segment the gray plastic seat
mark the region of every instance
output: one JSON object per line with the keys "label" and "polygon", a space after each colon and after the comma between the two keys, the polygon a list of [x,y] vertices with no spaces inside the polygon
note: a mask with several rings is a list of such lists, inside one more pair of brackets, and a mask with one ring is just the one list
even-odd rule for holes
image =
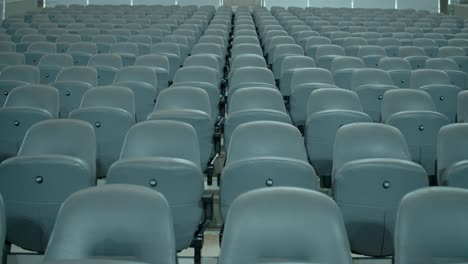
{"label": "gray plastic seat", "polygon": [[392,78],[395,85],[401,88],[410,88],[410,81],[412,69],[411,64],[406,59],[393,57],[389,57],[387,58],[383,58],[379,60],[378,64],[378,68],[388,72]]}
{"label": "gray plastic seat", "polygon": [[135,62],[135,66],[142,66],[151,67],[155,71],[157,78],[157,84],[158,90],[162,90],[168,87],[169,81],[169,77],[170,65],[167,56],[158,54],[149,54],[147,55],[139,56]]}
{"label": "gray plastic seat", "polygon": [[240,195],[251,190],[274,186],[288,186],[297,187],[315,190],[317,188],[314,168],[307,162],[307,155],[302,137],[298,129],[289,124],[271,121],[257,121],[255,122],[249,122],[238,126],[232,134],[226,164],[221,175],[220,198],[221,216],[225,221],[229,209],[234,200]]}
{"label": "gray plastic seat", "polygon": [[40,84],[48,84],[55,81],[58,74],[64,68],[73,66],[73,59],[70,54],[56,53],[46,54],[41,57],[39,61],[37,66],[40,71]]}
{"label": "gray plastic seat", "polygon": [[3,68],[0,74],[0,89],[3,96],[0,97],[0,105],[4,105],[6,99],[10,91],[15,87],[30,84],[40,84],[40,72],[38,68],[34,66],[28,65],[14,65]]}
{"label": "gray plastic seat", "polygon": [[97,54],[97,47],[95,43],[87,42],[77,42],[79,43],[75,43],[71,44],[67,51],[67,53],[71,55],[73,57],[73,61],[75,66],[87,66],[90,59],[93,55]]}
{"label": "gray plastic seat", "polygon": [[96,137],[97,153],[97,176],[103,178],[107,175],[107,171],[111,164],[118,160],[125,136],[128,130],[135,122],[135,101],[133,92],[128,88],[116,86],[110,86],[106,87],[98,87],[90,89],[84,93],[80,108],[73,110],[68,117],[72,119],[77,119],[85,121],[91,124],[94,128]]}
{"label": "gray plastic seat", "polygon": [[16,44],[14,42],[10,41],[0,41],[0,52],[15,52],[16,50]]}
{"label": "gray plastic seat", "polygon": [[364,62],[361,58],[346,56],[339,56],[335,57],[331,63],[331,71],[333,74],[336,86],[341,88],[351,90],[351,78],[354,70],[357,69],[367,68]]}
{"label": "gray plastic seat", "polygon": [[144,66],[129,66],[121,69],[116,75],[113,84],[119,86],[123,86],[129,88],[133,91],[135,98],[136,121],[139,122],[147,119],[148,114],[152,112],[155,104],[158,93],[156,72],[152,68]]}
{"label": "gray plastic seat", "polygon": [[466,56],[466,54],[463,48],[459,47],[447,46],[448,47],[443,47],[439,48],[438,57],[442,58],[446,58],[458,56]]}
{"label": "gray plastic seat", "polygon": [[240,36],[233,39],[232,45],[235,46],[242,44],[255,44],[260,45],[260,41],[259,40],[257,37],[247,36]]}
{"label": "gray plastic seat", "polygon": [[459,123],[463,123],[468,122],[468,92],[464,91],[462,91],[458,93],[457,100],[457,122]]}
{"label": "gray plastic seat", "polygon": [[180,62],[183,62],[189,55],[193,45],[195,41],[193,37],[176,35],[167,35],[169,36],[165,36],[162,40],[163,43],[170,43],[179,47],[180,55]]}
{"label": "gray plastic seat", "polygon": [[420,263],[442,263],[440,262],[466,263],[468,257],[466,249],[467,240],[466,215],[467,204],[464,202],[468,197],[468,191],[463,189],[444,187],[435,187],[433,188],[427,188],[415,191],[405,196],[401,202],[398,211],[395,233],[395,263],[399,264]]}
{"label": "gray plastic seat", "polygon": [[[77,34],[69,34],[69,32],[66,33],[61,35],[58,35],[55,41],[55,42],[57,46],[57,52],[61,53],[65,53],[69,50],[68,49],[72,43],[77,43],[82,41],[81,36]],[[48,40],[51,41],[53,40]]]}
{"label": "gray plastic seat", "polygon": [[288,44],[296,44],[295,40],[292,37],[288,36],[276,36],[269,38],[265,39],[264,44],[264,54],[270,55],[269,54],[277,45]]}
{"label": "gray plastic seat", "polygon": [[437,147],[437,136],[441,127],[449,124],[449,119],[445,116],[437,111],[430,95],[424,91],[409,89],[388,90],[384,95],[382,102],[382,122],[398,128],[405,138],[413,161],[420,164],[427,172],[431,180],[435,181],[436,173]]}
{"label": "gray plastic seat", "polygon": [[444,71],[428,69],[423,69],[421,70],[416,70],[412,72],[410,83],[411,88],[415,89],[419,89],[425,91],[431,95],[433,101],[436,106],[437,111],[443,114],[448,117],[451,123],[454,123],[456,119],[457,107],[456,103],[457,101],[457,95],[461,90],[458,86],[451,85],[449,76]]}
{"label": "gray plastic seat", "polygon": [[74,193],[64,203],[58,214],[56,224],[44,257],[45,262],[75,261],[93,259],[93,263],[110,259],[121,259],[123,255],[139,262],[148,263],[176,264],[175,238],[173,224],[173,217],[167,199],[159,192],[139,186],[113,184],[91,188]]}
{"label": "gray plastic seat", "polygon": [[305,128],[304,137],[309,160],[322,180],[321,184],[325,187],[330,187],[332,169],[333,153],[336,132],[341,126],[352,123],[365,122],[372,122],[372,120],[368,115],[364,113],[358,96],[355,92],[343,89],[335,88],[327,88],[313,91],[309,96],[307,108],[307,118],[305,122]]}
{"label": "gray plastic seat", "polygon": [[[6,221],[5,204],[2,196],[0,193],[0,241],[2,241],[0,244],[3,249],[4,247],[4,243],[6,235]],[[7,257],[5,256],[4,255],[4,250],[2,250],[0,254],[0,258],[4,263],[4,259]]]}
{"label": "gray plastic seat", "polygon": [[386,91],[393,89],[398,89],[394,85],[393,81],[389,74],[385,71],[378,69],[369,69],[358,69],[353,72],[351,79],[351,90],[355,91],[359,95],[364,112],[370,116],[374,122],[381,122],[381,103],[383,95]]}
{"label": "gray plastic seat", "polygon": [[[92,186],[96,184],[95,167],[95,155],[96,149],[94,132],[92,126],[82,121],[64,119],[60,120],[56,119],[38,122],[29,128],[17,156],[7,159],[0,164],[0,192],[4,197],[7,210],[7,221],[8,225],[7,242],[31,251],[44,252],[55,222],[56,215],[63,201],[71,194],[79,190]],[[23,186],[18,189],[14,186]]]}
{"label": "gray plastic seat", "polygon": [[[392,37],[382,37],[384,38],[379,38],[377,41],[377,45],[384,47],[389,57],[397,57],[398,55],[399,48],[403,45],[402,44],[400,40]],[[383,33],[380,31],[379,31],[379,32]]]}
{"label": "gray plastic seat", "polygon": [[306,121],[307,111],[307,104],[310,93],[317,89],[324,88],[336,88],[333,76],[330,71],[320,68],[303,68],[295,71],[292,76],[290,85],[291,89],[290,101],[290,112],[294,125],[302,127]]}
{"label": "gray plastic seat", "polygon": [[95,68],[86,66],[74,66],[62,69],[57,75],[56,81],[50,84],[58,89],[60,96],[60,105],[59,116],[62,118],[66,118],[71,111],[75,109],[79,108],[84,94],[87,90],[97,85],[97,72]]}
{"label": "gray plastic seat", "polygon": [[[352,258],[349,252],[349,245],[344,225],[340,211],[332,199],[321,193],[304,189],[288,187],[276,187],[256,190],[240,195],[233,203],[227,216],[219,260],[219,264],[252,263],[259,263],[259,259],[267,259],[272,262],[280,261],[286,263],[292,262],[297,263],[333,263],[352,264]],[[268,221],[252,221],[252,215],[256,215],[261,219],[268,219]],[[282,246],[277,244],[278,239],[290,246]],[[265,227],[270,232],[262,232]],[[324,230],[334,230],[330,234]],[[283,217],[273,217],[279,214]]]}
{"label": "gray plastic seat", "polygon": [[37,65],[39,61],[42,56],[48,53],[56,53],[57,51],[56,44],[49,42],[34,42],[28,47],[28,51],[24,53],[25,55],[25,63],[29,65],[33,65],[33,66]]}
{"label": "gray plastic seat", "polygon": [[466,134],[468,130],[468,124],[464,123],[460,123],[456,124],[450,124],[440,129],[437,140],[437,157],[438,181],[439,185],[445,185],[464,188],[467,188],[468,184],[467,178],[466,178],[468,154],[466,146],[467,146]]}
{"label": "gray plastic seat", "polygon": [[291,90],[290,83],[291,85],[291,80],[292,76],[296,70],[304,68],[315,68],[316,64],[313,58],[305,56],[289,56],[284,58],[282,62],[280,71],[281,73],[280,75],[279,88],[283,96],[290,96]]}
{"label": "gray plastic seat", "polygon": [[205,170],[212,155],[214,147],[214,120],[211,115],[210,100],[208,93],[203,89],[195,87],[171,87],[161,92],[158,98],[153,112],[148,117],[149,120],[174,120],[188,123],[193,126],[198,136],[198,141],[200,152],[200,158],[201,168]]}
{"label": "gray plastic seat", "polygon": [[224,146],[226,153],[229,149],[229,145],[232,134],[238,126],[244,123],[255,121],[274,121],[292,124],[291,120],[286,110],[281,93],[274,89],[254,87],[240,89],[231,95],[228,114],[225,121],[224,132]]}
{"label": "gray plastic seat", "polygon": [[20,65],[25,64],[25,58],[24,54],[15,52],[0,52],[0,71],[7,66]]}
{"label": "gray plastic seat", "polygon": [[58,112],[59,96],[57,91],[54,87],[38,85],[25,85],[14,88],[10,93],[4,105],[0,110],[0,122],[2,126],[0,133],[0,160],[4,160],[17,154],[27,130],[34,124],[40,121],[49,119],[58,118]]}
{"label": "gray plastic seat", "polygon": [[376,68],[379,66],[378,63],[382,58],[387,57],[386,51],[383,47],[375,45],[367,45],[363,46],[360,46],[357,52],[357,56],[362,59],[369,68]]}
{"label": "gray plastic seat", "polygon": [[113,44],[117,42],[117,40],[116,36],[107,34],[101,34],[103,35],[98,35],[93,37],[91,41],[92,42],[96,43],[98,53],[108,53],[112,45]]}
{"label": "gray plastic seat", "polygon": [[213,121],[217,120],[219,113],[220,91],[218,85],[218,72],[214,69],[202,66],[186,66],[188,67],[183,67],[177,71],[174,80],[172,87],[178,87],[182,86],[197,87],[202,89],[206,91],[209,97],[210,102],[210,106],[211,116]]}
{"label": "gray plastic seat", "polygon": [[170,43],[157,43],[151,47],[151,53],[153,54],[157,54],[164,55],[168,58],[170,67],[169,72],[169,81],[173,81],[173,80],[175,73],[180,67],[182,63],[180,59],[180,48],[177,46]]}
{"label": "gray plastic seat", "polygon": [[304,51],[302,47],[296,44],[282,44],[274,47],[268,56],[268,62],[272,65],[272,69],[275,79],[279,80],[281,73],[281,69],[282,61],[286,58],[290,56],[304,56]]}
{"label": "gray plastic seat", "polygon": [[327,45],[318,45],[315,52],[315,58],[318,67],[329,70],[331,69],[331,64],[334,58],[341,56],[345,56],[345,51],[343,47],[336,45],[329,44]]}
{"label": "gray plastic seat", "polygon": [[118,71],[123,67],[121,56],[117,54],[95,54],[90,57],[87,65],[92,67],[97,70],[98,78],[98,85],[102,86],[103,85],[108,85],[112,84]]}
{"label": "gray plastic seat", "polygon": [[450,79],[451,84],[459,87],[460,89],[465,90],[468,88],[468,76],[465,72],[461,72],[457,64],[454,60],[447,58],[432,58],[427,60],[426,59],[426,64],[425,69],[432,69],[441,70],[446,72]]}
{"label": "gray plastic seat", "polygon": [[232,73],[236,70],[243,67],[258,67],[267,68],[267,64],[266,61],[263,56],[254,54],[242,54],[244,55],[239,55],[233,58],[232,58],[229,69],[230,69],[229,75],[227,76],[228,82],[230,81]]}
{"label": "gray plastic seat", "polygon": [[128,41],[131,42],[136,43],[138,47],[138,53],[140,56],[143,55],[149,54],[150,52],[151,47],[153,43],[153,40],[151,35],[144,35],[138,34],[140,35],[132,35],[129,39]]}
{"label": "gray plastic seat", "polygon": [[415,38],[413,41],[413,45],[418,47],[422,47],[427,55],[432,58],[437,57],[438,52],[439,48],[438,45],[435,40],[430,39],[426,38]]}
{"label": "gray plastic seat", "polygon": [[342,46],[345,48],[346,54],[348,56],[357,56],[358,54],[358,52],[361,46],[365,46],[369,44],[368,43],[366,39],[359,37],[348,37],[344,39],[343,40]]}
{"label": "gray plastic seat", "polygon": [[260,67],[243,67],[235,70],[231,72],[230,76],[228,93],[233,94],[237,90],[242,88],[251,87],[264,87],[277,89],[276,88],[274,77],[272,72],[268,68]]}
{"label": "gray plastic seat", "polygon": [[333,169],[332,173],[333,197],[341,209],[346,227],[352,252],[372,256],[385,256],[393,254],[393,234],[397,208],[401,198],[406,194],[416,189],[428,186],[427,172],[419,165],[411,161],[411,157],[404,137],[399,130],[389,125],[370,123],[356,123],[343,126],[337,131],[334,148]]}
{"label": "gray plastic seat", "polygon": [[429,58],[423,48],[414,46],[403,46],[399,48],[398,53],[398,57],[403,58],[404,58],[409,61],[411,65],[413,70],[420,69],[425,67],[424,63]]}
{"label": "gray plastic seat", "polygon": [[217,71],[218,86],[219,88],[224,77],[224,70],[219,68],[218,59],[217,61],[216,57],[210,54],[196,54],[198,55],[193,55],[188,57],[184,62],[184,67],[193,66],[201,66],[211,68]]}
{"label": "gray plastic seat", "polygon": [[177,251],[188,248],[201,220],[203,209],[200,202],[203,192],[203,177],[200,165],[200,155],[196,132],[192,126],[183,122],[167,120],[154,120],[142,122],[132,127],[127,134],[120,158],[110,169],[107,184],[132,184],[144,186],[153,191],[157,191],[164,195],[167,200],[172,211],[175,236],[175,246]]}
{"label": "gray plastic seat", "polygon": [[112,45],[109,51],[109,53],[114,53],[120,55],[122,59],[122,63],[123,67],[132,66],[134,65],[135,61],[139,54],[138,51],[138,46],[136,43],[126,42],[119,42]]}
{"label": "gray plastic seat", "polygon": [[[196,44],[192,49],[191,53],[192,55],[203,54],[211,54],[217,58],[219,65],[219,69],[224,69],[225,63],[226,52],[223,46],[217,44],[211,43],[199,43],[201,44]],[[183,60],[180,64],[182,65]]]}

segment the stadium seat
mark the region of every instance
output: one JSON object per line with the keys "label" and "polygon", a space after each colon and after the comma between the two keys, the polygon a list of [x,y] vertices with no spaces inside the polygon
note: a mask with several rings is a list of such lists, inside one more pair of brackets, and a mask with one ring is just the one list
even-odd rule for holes
{"label": "stadium seat", "polygon": [[398,209],[395,231],[395,263],[399,264],[420,263],[429,263],[453,261],[459,262],[464,261],[468,258],[465,246],[467,242],[466,223],[464,220],[466,216],[467,203],[462,202],[468,198],[468,191],[463,189],[444,187],[433,187],[415,191],[406,195],[402,200]]}
{"label": "stadium seat", "polygon": [[[75,193],[67,198],[59,212],[53,234],[44,256],[44,262],[72,260],[76,261],[93,259],[93,263],[99,259],[115,259],[124,256],[140,262],[170,264],[176,264],[175,236],[172,223],[173,219],[167,199],[160,193],[141,186],[123,185],[114,184],[86,189]],[[102,245],[103,240],[108,241]]]}
{"label": "stadium seat", "polygon": [[69,118],[82,120],[91,124],[94,128],[96,137],[97,153],[97,176],[101,178],[106,177],[108,169],[112,163],[118,160],[125,136],[128,130],[135,122],[135,101],[133,92],[128,88],[116,86],[109,86],[105,87],[98,87],[90,89],[84,93],[80,108],[74,110],[69,114]]}
{"label": "stadium seat", "polygon": [[[274,262],[278,261],[299,263],[306,262],[321,262],[351,264],[352,258],[349,252],[349,245],[341,214],[334,201],[325,195],[318,192],[304,189],[288,187],[275,187],[273,188],[264,188],[248,192],[235,199],[227,216],[219,260],[219,264],[256,263],[260,259],[267,259]],[[257,221],[252,221],[252,215],[258,216]],[[268,219],[268,221],[260,221],[260,219]],[[275,217],[279,215],[283,217]]]}
{"label": "stadium seat", "polygon": [[274,186],[291,186],[315,190],[317,181],[314,169],[307,161],[307,155],[302,137],[298,129],[289,124],[271,121],[258,121],[242,124],[236,128],[231,137],[230,145],[225,166],[221,175],[220,196],[221,217],[225,220],[229,209],[234,200],[240,195],[251,190]]}
{"label": "stadium seat", "polygon": [[[38,122],[31,127],[26,134],[17,156],[7,159],[0,164],[0,191],[4,198],[7,210],[8,229],[7,234],[7,243],[16,245],[31,251],[44,252],[55,222],[56,215],[63,201],[70,195],[76,191],[92,186],[96,184],[95,167],[95,155],[96,149],[94,132],[92,126],[79,120],[57,119]],[[15,188],[19,185],[23,188]]]}
{"label": "stadium seat", "polygon": [[411,161],[411,157],[405,140],[401,132],[397,129],[388,125],[368,123],[356,123],[343,126],[337,131],[334,149],[332,179],[333,197],[341,209],[349,238],[352,252],[372,256],[387,256],[393,254],[393,233],[396,216],[396,211],[400,200],[405,194],[428,185],[427,173],[421,166]]}
{"label": "stadium seat", "polygon": [[40,84],[48,84],[55,81],[58,74],[62,69],[73,66],[73,58],[69,54],[55,53],[50,54],[46,54],[41,57],[39,61],[37,66],[40,71]]}

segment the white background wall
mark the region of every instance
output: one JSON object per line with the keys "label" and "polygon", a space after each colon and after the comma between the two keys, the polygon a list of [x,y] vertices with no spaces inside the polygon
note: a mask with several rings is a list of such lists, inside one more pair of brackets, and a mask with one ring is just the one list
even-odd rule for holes
{"label": "white background wall", "polygon": [[397,0],[354,0],[354,7],[357,8],[394,8],[395,6],[395,1]]}
{"label": "white background wall", "polygon": [[336,8],[342,7],[346,7],[350,8],[351,6],[351,0],[309,0],[309,6],[312,7],[338,7]]}
{"label": "white background wall", "polygon": [[[304,8],[308,6],[308,0],[288,0],[287,2],[289,6],[295,6]],[[265,6],[268,8],[270,8],[273,6],[280,6],[284,5],[285,0],[266,0]]]}

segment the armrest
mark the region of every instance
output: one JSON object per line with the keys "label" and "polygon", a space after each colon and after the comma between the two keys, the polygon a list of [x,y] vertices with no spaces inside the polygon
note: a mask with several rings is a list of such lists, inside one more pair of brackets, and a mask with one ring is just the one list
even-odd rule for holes
{"label": "armrest", "polygon": [[208,191],[204,191],[203,195],[202,196],[202,200],[204,215],[204,222],[210,222],[213,220],[213,216],[214,206],[213,207],[214,200],[214,196],[212,192]]}

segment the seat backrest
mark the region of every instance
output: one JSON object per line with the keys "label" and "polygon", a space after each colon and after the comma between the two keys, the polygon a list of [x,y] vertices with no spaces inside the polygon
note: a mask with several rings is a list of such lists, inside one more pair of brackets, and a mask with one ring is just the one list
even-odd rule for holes
{"label": "seat backrest", "polygon": [[335,85],[334,80],[332,75],[331,72],[325,69],[319,68],[302,68],[304,69],[299,69],[294,72],[291,81],[291,88],[293,89],[298,85],[310,83],[318,83]]}
{"label": "seat backrest", "polygon": [[47,42],[43,41],[45,42],[35,42],[31,43],[28,48],[28,52],[38,52],[51,53],[55,53],[57,52],[57,48],[55,44],[56,43]]}
{"label": "seat backrest", "polygon": [[169,70],[169,62],[168,58],[164,55],[158,54],[150,54],[146,55],[140,56],[136,59],[135,64],[135,66],[142,66],[157,67]]}
{"label": "seat backrest", "polygon": [[286,110],[281,93],[277,90],[273,89],[257,87],[251,87],[253,88],[240,89],[233,93],[230,101],[229,110],[230,114],[241,111],[258,109],[273,110],[280,111],[287,114]]}
{"label": "seat backrest", "polygon": [[210,99],[208,93],[204,90],[199,88],[191,87],[182,87],[172,87],[168,89],[163,90],[159,95],[155,106],[154,111],[175,110],[180,109],[189,109],[201,111],[206,113],[211,117]]}
{"label": "seat backrest", "polygon": [[71,260],[88,259],[95,257],[108,257],[113,258],[121,256],[130,256],[139,261],[151,263],[176,264],[175,240],[172,214],[167,201],[161,193],[142,186],[110,184],[103,186],[90,188],[74,193],[65,201],[58,214],[56,224],[44,257],[45,261]]}
{"label": "seat backrest", "polygon": [[57,89],[53,87],[45,85],[25,85],[14,88],[11,92],[6,99],[4,107],[18,107],[37,108],[45,110],[53,117],[58,118],[59,104],[59,95]]}
{"label": "seat backrest", "polygon": [[448,75],[444,71],[429,69],[421,69],[419,70],[414,70],[411,75],[410,84],[411,88],[416,88],[416,89],[426,85],[450,85],[450,81]]}
{"label": "seat backrest", "polygon": [[379,69],[386,70],[384,71],[399,70],[412,70],[411,65],[408,61],[402,58],[390,57],[388,58],[384,58],[380,59],[378,65]]}
{"label": "seat backrest", "polygon": [[337,88],[327,88],[323,89],[318,89],[312,92],[309,97],[307,110],[308,116],[318,112],[330,110],[339,110],[337,109],[362,112],[363,111],[361,103],[359,97],[355,92],[348,90]]}
{"label": "seat backrest", "polygon": [[165,54],[165,53],[169,54],[173,54],[179,56],[180,58],[180,48],[172,43],[156,43],[158,44],[154,44],[151,48],[151,53],[161,54]]}
{"label": "seat backrest", "polygon": [[194,55],[197,54],[213,54],[222,57],[224,56],[223,49],[223,47],[217,44],[213,43],[199,43],[201,44],[196,44],[192,49],[192,53],[190,53]]}
{"label": "seat backrest", "polygon": [[333,166],[333,173],[346,163],[351,161],[372,158],[385,158],[405,160],[411,160],[409,150],[405,139],[401,132],[398,129],[388,125],[373,123],[356,123],[343,126],[337,131],[334,149]]}
{"label": "seat backrest", "polygon": [[0,80],[12,80],[23,81],[30,84],[39,84],[40,76],[40,72],[38,68],[34,66],[28,65],[15,65],[11,66],[8,66],[2,69],[0,76]]}
{"label": "seat backrest", "polygon": [[443,47],[439,48],[438,55],[437,53],[438,57],[443,58],[457,56],[466,56],[465,50],[464,49],[460,47],[446,46],[447,47]]}
{"label": "seat backrest", "polygon": [[155,88],[157,88],[157,81],[155,72],[150,68],[145,66],[128,66],[121,69],[120,70],[116,75],[114,81],[114,83],[123,82],[140,82],[147,83],[151,85]]}
{"label": "seat backrest", "polygon": [[450,166],[457,162],[462,161],[468,159],[468,141],[466,135],[468,131],[468,123],[459,123],[457,124],[452,124],[442,127],[439,132],[437,143],[437,163],[438,171],[439,175]]}
{"label": "seat backrest", "polygon": [[134,95],[131,89],[125,87],[115,86],[102,86],[100,87],[96,87],[88,90],[84,93],[83,98],[81,102],[80,108],[117,108],[122,109],[128,112],[132,117],[135,116],[135,102]]}
{"label": "seat backrest", "polygon": [[73,66],[73,58],[71,55],[67,54],[57,53],[53,53],[55,54],[46,54],[41,57],[38,63],[38,66],[52,66],[69,67]]}
{"label": "seat backrest", "polygon": [[315,63],[314,59],[311,58],[306,56],[297,55],[294,55],[284,58],[281,64],[281,71],[282,73],[289,70],[293,69],[304,68],[312,68],[316,67],[316,63]]}
{"label": "seat backrest", "polygon": [[87,42],[77,42],[79,43],[75,43],[71,44],[68,50],[68,53],[76,53],[76,52],[92,54],[97,54],[97,47],[95,43]]}
{"label": "seat backrest", "polygon": [[211,68],[206,67],[202,66],[186,66],[188,67],[183,67],[178,70],[175,74],[173,83],[194,82],[199,82],[212,84],[213,86],[217,87],[217,71]]}
{"label": "seat backrest", "polygon": [[466,248],[468,241],[467,224],[465,220],[468,212],[468,204],[464,202],[468,199],[468,190],[459,188],[441,187],[433,187],[429,188],[424,188],[410,193],[403,197],[398,210],[395,231],[395,262],[400,264],[419,263],[455,262],[459,263],[466,262],[468,255]]}
{"label": "seat backrest", "polygon": [[358,46],[363,46],[368,44],[366,39],[359,37],[348,37],[343,40],[343,47]]}
{"label": "seat backrest", "polygon": [[437,43],[432,39],[426,38],[417,38],[413,40],[413,44],[414,46],[423,47],[438,47]]}
{"label": "seat backrest", "polygon": [[366,66],[363,60],[359,58],[355,57],[347,56],[338,56],[333,59],[331,66],[331,72],[335,72],[339,70],[350,69],[354,69],[365,68]]}
{"label": "seat backrest", "polygon": [[231,68],[230,66],[231,71],[243,67],[262,67],[266,68],[267,66],[265,59],[261,56],[256,54],[244,54],[233,58],[231,62]]}
{"label": "seat backrest", "polygon": [[245,67],[234,70],[232,73],[232,76],[230,84],[232,86],[237,84],[248,83],[263,83],[270,84],[274,86],[275,84],[273,73],[267,68],[257,67]]}
{"label": "seat backrest", "polygon": [[87,66],[75,66],[71,67],[65,68],[60,71],[57,76],[56,81],[75,81],[87,83],[91,85],[92,86],[96,86],[97,84],[97,72],[95,68]]}
{"label": "seat backrest", "polygon": [[336,45],[329,44],[327,45],[319,45],[316,50],[315,57],[316,60],[322,56],[332,55],[343,56],[345,55],[345,51],[343,47]]}
{"label": "seat backrest", "polygon": [[361,86],[366,85],[394,85],[393,81],[389,73],[383,70],[366,68],[367,69],[356,69],[353,73],[351,79],[351,86],[353,90]]}
{"label": "seat backrest", "polygon": [[358,51],[358,57],[370,56],[371,55],[387,56],[385,49],[383,47],[375,45],[364,45],[366,46],[361,46]]}
{"label": "seat backrest", "polygon": [[427,59],[425,64],[425,68],[429,69],[433,69],[445,71],[459,71],[459,69],[458,65],[454,60],[447,58],[430,58],[432,59]]}
{"label": "seat backrest", "polygon": [[416,56],[426,56],[426,53],[423,48],[414,46],[403,46],[399,48],[398,53],[398,57],[405,58],[405,57]]}
{"label": "seat backrest", "polygon": [[45,155],[49,154],[54,155],[65,155],[75,157],[87,162],[92,172],[95,172],[96,148],[96,141],[93,127],[88,123],[80,120],[64,119],[56,119],[39,122],[29,128],[17,156],[22,156]]}
{"label": "seat backrest", "polygon": [[214,69],[219,72],[219,65],[218,61],[215,56],[208,54],[196,54],[198,55],[193,55],[186,58],[184,62],[184,67],[193,66],[202,66]]}
{"label": "seat backrest", "polygon": [[303,140],[299,130],[292,125],[284,123],[269,121],[258,121],[243,124],[237,127],[233,133],[231,139],[230,147],[228,151],[226,164],[243,159],[259,157],[279,157],[295,159],[303,161],[307,161],[307,156]]}
{"label": "seat backrest", "polygon": [[[1,194],[0,195],[0,238],[1,244],[3,247],[6,235],[6,219],[5,204]],[[0,258],[3,259],[3,257],[4,251],[2,250],[0,254]]]}
{"label": "seat backrest", "polygon": [[118,69],[122,68],[122,60],[119,54],[97,54],[90,57],[90,58],[88,62],[88,66],[103,66],[110,67]]}
{"label": "seat backrest", "polygon": [[436,111],[436,107],[433,102],[432,98],[427,92],[419,90],[413,89],[395,89],[386,91],[383,97],[382,102],[382,120],[385,121],[389,117],[394,114],[399,112],[410,111]]}
{"label": "seat backrest", "polygon": [[[345,228],[340,210],[333,200],[325,195],[315,191],[290,187],[274,187],[254,190],[243,194],[234,200],[228,212],[219,260],[219,264],[253,263],[260,259],[269,263],[279,262],[284,263],[335,263],[352,264],[352,259]],[[251,221],[252,214],[262,219],[270,219],[266,221]],[[326,230],[334,230],[333,234],[329,233],[325,234]],[[281,214],[283,217],[273,217]]]}
{"label": "seat backrest", "polygon": [[138,46],[136,43],[126,42],[121,42],[113,44],[112,45],[109,52],[110,53],[127,53],[132,54],[136,56],[138,56]]}
{"label": "seat backrest", "polygon": [[166,157],[179,158],[191,161],[198,166],[200,165],[200,156],[199,143],[197,139],[197,134],[194,128],[189,124],[184,122],[169,120],[151,120],[141,122],[131,127],[127,133],[121,152],[120,159],[151,157]]}

